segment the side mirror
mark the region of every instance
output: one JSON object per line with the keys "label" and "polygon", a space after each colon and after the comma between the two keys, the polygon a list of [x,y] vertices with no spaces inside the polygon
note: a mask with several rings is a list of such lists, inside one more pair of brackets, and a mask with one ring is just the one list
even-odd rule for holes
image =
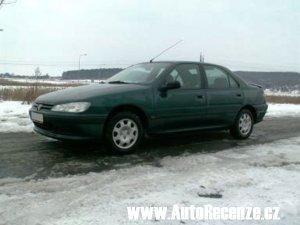
{"label": "side mirror", "polygon": [[177,89],[181,87],[181,85],[179,81],[171,81],[173,82],[169,82],[165,85],[159,88],[159,91],[165,92],[165,91],[173,89]]}

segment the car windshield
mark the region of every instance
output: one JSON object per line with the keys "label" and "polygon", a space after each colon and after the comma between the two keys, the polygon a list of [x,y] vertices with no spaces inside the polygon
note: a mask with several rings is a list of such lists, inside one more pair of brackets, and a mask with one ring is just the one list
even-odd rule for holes
{"label": "car windshield", "polygon": [[127,83],[132,83],[145,84],[150,83],[158,77],[170,64],[168,63],[141,63],[143,64],[138,64],[125,69],[107,80],[108,83],[114,83],[118,84]]}

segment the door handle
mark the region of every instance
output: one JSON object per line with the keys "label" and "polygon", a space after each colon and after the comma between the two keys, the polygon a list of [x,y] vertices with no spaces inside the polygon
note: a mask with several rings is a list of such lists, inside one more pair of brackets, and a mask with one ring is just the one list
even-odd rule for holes
{"label": "door handle", "polygon": [[203,95],[197,95],[197,99],[203,99]]}
{"label": "door handle", "polygon": [[238,97],[242,97],[242,94],[241,93],[237,93],[236,96]]}

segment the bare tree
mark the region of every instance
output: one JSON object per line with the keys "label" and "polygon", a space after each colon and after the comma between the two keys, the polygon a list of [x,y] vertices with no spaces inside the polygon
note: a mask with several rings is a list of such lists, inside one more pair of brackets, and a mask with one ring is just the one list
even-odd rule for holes
{"label": "bare tree", "polygon": [[16,3],[18,1],[16,0],[9,1],[5,0],[0,0],[0,8],[4,5]]}
{"label": "bare tree", "polygon": [[[8,2],[5,0],[0,0],[0,9],[4,6],[2,5],[12,4],[17,2],[17,0],[13,0],[9,2]],[[4,30],[0,28],[0,32]]]}

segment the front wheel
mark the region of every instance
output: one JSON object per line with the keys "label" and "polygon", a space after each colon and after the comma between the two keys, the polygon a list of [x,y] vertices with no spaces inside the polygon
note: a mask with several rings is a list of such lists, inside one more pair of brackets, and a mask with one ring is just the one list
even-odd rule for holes
{"label": "front wheel", "polygon": [[144,130],[140,118],[136,114],[129,112],[120,112],[111,118],[108,122],[105,131],[105,135],[106,143],[110,149],[114,152],[123,154],[133,152],[136,148],[140,142],[144,135]]}
{"label": "front wheel", "polygon": [[231,127],[230,132],[233,137],[239,139],[244,139],[248,138],[251,134],[253,129],[253,124],[254,124],[253,120],[253,116],[251,112],[247,109],[242,109],[238,114],[235,120],[235,124]]}

